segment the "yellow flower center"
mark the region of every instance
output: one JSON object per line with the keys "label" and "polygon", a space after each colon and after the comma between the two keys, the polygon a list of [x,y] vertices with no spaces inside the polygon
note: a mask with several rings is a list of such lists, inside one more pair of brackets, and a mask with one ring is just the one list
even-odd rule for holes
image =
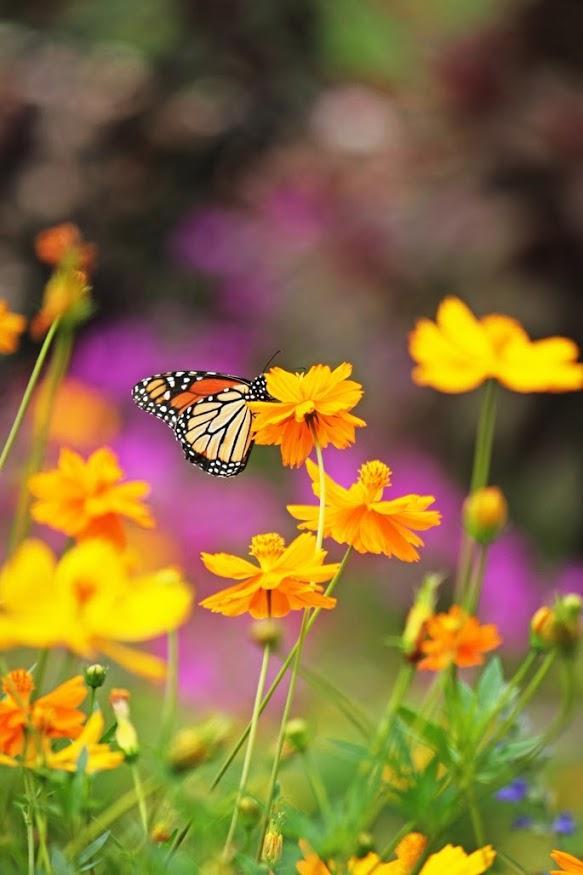
{"label": "yellow flower center", "polygon": [[359,481],[371,494],[375,496],[373,500],[378,500],[381,496],[384,488],[388,486],[390,482],[391,471],[389,467],[377,460],[364,463],[359,470]]}
{"label": "yellow flower center", "polygon": [[294,412],[295,418],[298,423],[303,421],[314,414],[316,410],[316,403],[312,400],[305,400],[296,406]]}
{"label": "yellow flower center", "polygon": [[427,839],[420,833],[413,832],[407,835],[399,844],[396,851],[399,862],[401,862],[406,871],[412,871],[421,857],[427,844]]}
{"label": "yellow flower center", "polygon": [[275,560],[282,554],[285,548],[285,541],[278,533],[267,533],[254,536],[251,541],[249,553],[261,562],[267,560]]}
{"label": "yellow flower center", "polygon": [[3,689],[5,693],[14,697],[23,698],[28,697],[34,688],[34,683],[32,675],[27,671],[23,669],[18,669],[7,674],[3,679]]}

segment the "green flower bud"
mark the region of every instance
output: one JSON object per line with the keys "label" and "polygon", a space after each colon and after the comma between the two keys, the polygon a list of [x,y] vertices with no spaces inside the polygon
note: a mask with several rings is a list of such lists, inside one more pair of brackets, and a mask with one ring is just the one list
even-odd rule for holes
{"label": "green flower bud", "polygon": [[284,732],[285,740],[289,747],[299,753],[305,752],[307,750],[310,738],[309,728],[307,722],[301,718],[296,718],[289,721],[286,725]]}
{"label": "green flower bud", "polygon": [[87,685],[94,689],[100,688],[105,682],[108,670],[108,668],[98,663],[97,664],[93,664],[85,668],[84,673],[84,678]]}

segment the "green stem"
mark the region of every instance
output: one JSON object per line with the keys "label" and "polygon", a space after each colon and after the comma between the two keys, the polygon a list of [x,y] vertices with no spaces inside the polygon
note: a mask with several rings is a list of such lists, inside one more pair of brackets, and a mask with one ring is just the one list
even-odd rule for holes
{"label": "green stem", "polygon": [[137,799],[141,822],[144,833],[147,838],[148,835],[148,818],[146,800],[142,781],[140,776],[138,767],[136,761],[131,764],[131,770],[135,793]]}
{"label": "green stem", "polygon": [[178,681],[179,653],[178,634],[176,630],[171,630],[167,636],[167,672],[161,726],[160,746],[164,747],[168,742],[172,733],[175,720],[178,697]]}
{"label": "green stem", "polygon": [[229,829],[223,851],[223,859],[227,861],[230,857],[232,842],[235,835],[240,809],[240,804],[246,790],[253,753],[260,714],[260,707],[264,690],[270,655],[270,648],[268,644],[264,649],[250,724],[249,736],[237,794]]}
{"label": "green stem", "polygon": [[[260,715],[265,710],[286,674],[289,668],[295,659],[299,643],[299,638],[290,650],[270,686],[260,706]],[[250,722],[239,737],[232,749],[223,762],[210,787],[211,790],[215,789],[219,784],[248,737],[250,730]],[[351,551],[350,546],[346,551],[335,576],[329,584],[325,591],[326,596],[332,595],[341,577]],[[318,617],[322,609],[317,607],[310,614],[307,624],[306,635],[308,634]]]}
{"label": "green stem", "polygon": [[54,403],[58,390],[67,370],[73,346],[73,335],[69,326],[62,329],[57,336],[54,350],[46,380],[46,387],[41,396],[42,405],[40,409],[39,419],[35,429],[32,448],[27,463],[17,503],[9,540],[9,553],[13,552],[26,534],[29,522],[29,514],[30,496],[28,483],[29,479],[41,468],[48,438]]}
{"label": "green stem", "polygon": [[[496,418],[496,392],[497,386],[495,380],[488,380],[485,387],[479,416],[474,454],[470,493],[487,485],[490,469]],[[474,543],[468,534],[463,532],[458,571],[456,582],[455,601],[459,604],[463,600],[471,567]]]}
{"label": "green stem", "polygon": [[473,492],[487,485],[489,475],[496,418],[496,390],[497,386],[495,380],[488,380],[484,392],[478,425],[471,483],[471,491]]}
{"label": "green stem", "polygon": [[557,653],[554,649],[546,655],[538,670],[517,700],[509,715],[501,724],[489,740],[489,744],[493,745],[502,738],[504,737],[514,724],[517,717],[524,709],[536,692],[557,657]]}
{"label": "green stem", "polygon": [[353,700],[321,674],[303,666],[300,670],[301,676],[312,686],[325,695],[357,730],[367,739],[372,735],[372,724],[363,709]]}
{"label": "green stem", "polygon": [[472,792],[468,789],[466,796],[474,833],[478,848],[484,847],[485,842],[485,834],[481,814],[478,806]]}
{"label": "green stem", "polygon": [[474,614],[478,608],[485,570],[488,550],[488,545],[480,545],[478,549],[478,555],[473,573],[467,587],[464,606],[469,614]]}
{"label": "green stem", "polygon": [[46,673],[50,652],[49,648],[43,648],[40,652],[35,669],[34,675],[36,695],[40,695],[43,685]]}
{"label": "green stem", "polygon": [[34,805],[33,792],[30,785],[30,779],[26,767],[23,767],[24,771],[24,784],[27,806],[22,809],[26,828],[27,840],[27,849],[28,875],[35,875],[35,855],[34,832]]}
{"label": "green stem", "polygon": [[285,738],[285,732],[293,702],[305,638],[307,633],[308,610],[304,609],[297,645],[296,653],[291,672],[287,695],[281,719],[275,754],[270,777],[256,858],[260,863],[265,837],[269,822]]}
{"label": "green stem", "polygon": [[[136,806],[139,802],[135,787],[119,798],[103,812],[86,828],[66,845],[64,849],[65,858],[71,860],[89,844],[99,836],[117,820]],[[145,799],[162,789],[163,785],[157,780],[151,779],[142,785],[142,794]]]}
{"label": "green stem", "polygon": [[377,733],[372,749],[373,756],[378,756],[384,754],[394,717],[395,713],[400,706],[409,688],[415,673],[414,667],[409,663],[402,663],[400,667],[399,671]]}
{"label": "green stem", "polygon": [[481,740],[477,748],[476,754],[480,753],[489,742],[488,735],[491,726],[498,716],[506,707],[510,702],[514,694],[520,687],[522,683],[538,656],[537,652],[531,649],[517,669],[514,675],[510,680],[502,693],[496,706],[490,714],[489,723],[485,727],[482,734]]}
{"label": "green stem", "polygon": [[28,408],[34,390],[39,378],[44,363],[59,323],[58,318],[51,326],[44,340],[24,393],[18,410],[3,448],[0,454],[0,470],[2,470],[10,453]]}
{"label": "green stem", "polygon": [[96,689],[92,686],[89,691],[88,715],[91,716],[93,713],[95,705],[96,693]]}
{"label": "green stem", "polygon": [[305,750],[302,754],[302,758],[306,775],[316,802],[324,819],[330,819],[332,814],[332,807],[324,784],[317,766],[309,750]]}
{"label": "green stem", "polygon": [[497,850],[497,857],[511,869],[515,872],[519,873],[519,875],[528,875],[528,871],[523,867],[515,860],[504,852],[498,849]]}

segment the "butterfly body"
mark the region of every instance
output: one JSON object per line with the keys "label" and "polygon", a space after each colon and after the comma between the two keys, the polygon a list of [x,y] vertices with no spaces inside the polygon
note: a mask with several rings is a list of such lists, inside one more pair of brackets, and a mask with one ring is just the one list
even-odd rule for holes
{"label": "butterfly body", "polygon": [[138,406],[165,422],[172,430],[183,448],[186,459],[214,476],[229,477],[241,473],[246,466],[253,444],[251,433],[253,415],[247,405],[248,401],[270,400],[264,374],[251,381],[235,376],[208,371],[175,371],[154,375],[141,381],[133,387],[132,396]]}

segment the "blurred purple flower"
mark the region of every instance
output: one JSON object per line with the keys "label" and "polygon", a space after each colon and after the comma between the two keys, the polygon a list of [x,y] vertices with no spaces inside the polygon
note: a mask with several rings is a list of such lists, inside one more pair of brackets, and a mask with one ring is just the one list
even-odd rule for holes
{"label": "blurred purple flower", "polygon": [[526,795],[528,789],[528,785],[526,780],[522,778],[517,778],[508,785],[500,789],[496,794],[496,799],[504,802],[517,803],[523,801]]}
{"label": "blurred purple flower", "polygon": [[558,835],[572,835],[576,829],[575,821],[571,813],[565,811],[558,814],[553,821],[551,826],[552,832]]}
{"label": "blurred purple flower", "polygon": [[484,622],[493,622],[498,626],[505,646],[515,650],[525,646],[528,640],[530,619],[541,602],[541,593],[540,582],[532,567],[531,557],[526,541],[514,532],[499,539],[489,550],[485,575],[480,614]]}
{"label": "blurred purple flower", "polygon": [[169,243],[171,252],[177,261],[205,273],[226,277],[238,276],[258,270],[261,263],[260,254],[264,249],[263,231],[256,220],[241,212],[213,207],[197,210],[184,217],[172,234]]}
{"label": "blurred purple flower", "polygon": [[291,184],[281,185],[272,189],[262,204],[263,219],[270,234],[278,237],[280,246],[303,249],[317,245],[328,227],[331,219],[329,207],[322,193],[298,182]]}
{"label": "blurred purple flower", "polygon": [[526,830],[530,829],[533,825],[533,820],[531,816],[525,815],[520,815],[513,820],[512,824],[512,828],[516,830]]}

